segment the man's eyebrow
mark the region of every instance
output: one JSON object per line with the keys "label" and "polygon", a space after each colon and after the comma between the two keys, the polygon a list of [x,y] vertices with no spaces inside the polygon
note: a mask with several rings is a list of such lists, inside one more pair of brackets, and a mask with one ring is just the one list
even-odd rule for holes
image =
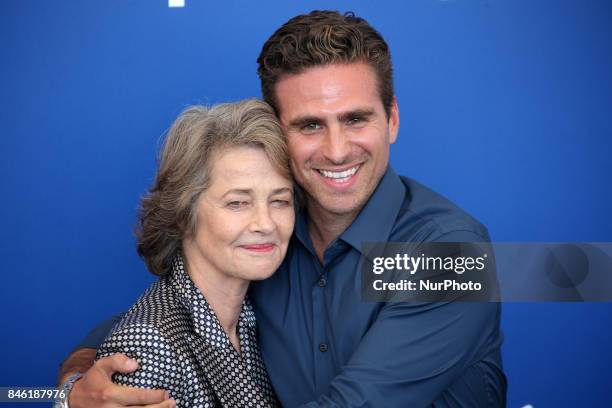
{"label": "man's eyebrow", "polygon": [[[374,109],[370,108],[359,108],[338,114],[338,118],[342,123],[356,117],[366,118],[373,116],[375,113]],[[311,115],[306,115],[295,118],[290,121],[288,125],[289,128],[300,128],[312,123],[321,123],[324,121],[319,117]]]}
{"label": "man's eyebrow", "polygon": [[363,108],[365,109],[357,109],[353,110],[343,113],[338,116],[339,121],[344,122],[354,118],[362,118],[366,119],[374,115],[375,112],[374,109],[369,109]]}
{"label": "man's eyebrow", "polygon": [[302,116],[293,119],[289,122],[288,127],[291,128],[300,128],[312,123],[321,123],[321,119],[314,116]]}

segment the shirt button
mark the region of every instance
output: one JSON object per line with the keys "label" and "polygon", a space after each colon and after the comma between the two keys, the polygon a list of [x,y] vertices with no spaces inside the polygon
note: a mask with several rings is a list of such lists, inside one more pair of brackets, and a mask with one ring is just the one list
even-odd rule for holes
{"label": "shirt button", "polygon": [[327,282],[325,278],[320,278],[318,282],[318,286],[321,287],[325,287]]}
{"label": "shirt button", "polygon": [[319,346],[319,348],[320,352],[324,352],[323,353],[327,351],[328,349],[328,345],[325,343],[321,343]]}

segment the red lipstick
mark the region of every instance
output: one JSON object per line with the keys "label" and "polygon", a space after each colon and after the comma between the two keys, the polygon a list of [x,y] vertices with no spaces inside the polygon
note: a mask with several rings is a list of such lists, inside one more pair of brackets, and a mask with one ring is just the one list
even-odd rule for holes
{"label": "red lipstick", "polygon": [[275,244],[271,243],[266,243],[262,244],[242,245],[241,247],[247,250],[257,252],[268,252],[273,250],[275,246]]}

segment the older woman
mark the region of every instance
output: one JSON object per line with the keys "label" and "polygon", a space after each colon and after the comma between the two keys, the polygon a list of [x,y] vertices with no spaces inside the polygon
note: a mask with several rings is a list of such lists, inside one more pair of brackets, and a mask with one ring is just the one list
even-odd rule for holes
{"label": "older woman", "polygon": [[192,107],[179,117],[170,130],[161,153],[161,161],[154,185],[142,201],[138,232],[138,252],[144,259],[149,270],[160,277],[133,306],[98,350],[97,358],[120,352],[136,359],[141,367],[133,374],[116,374],[113,379],[118,384],[140,387],[167,389],[179,407],[264,407],[277,405],[256,340],[256,321],[246,294],[249,281],[268,278],[276,269],[285,255],[294,224],[293,190],[284,138],[271,108],[261,101],[249,100],[238,103],[218,105],[212,108]]}

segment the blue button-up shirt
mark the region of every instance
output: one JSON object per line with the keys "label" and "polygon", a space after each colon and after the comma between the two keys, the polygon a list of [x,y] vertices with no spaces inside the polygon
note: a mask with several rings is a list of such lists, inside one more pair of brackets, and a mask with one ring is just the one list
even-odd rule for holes
{"label": "blue button-up shirt", "polygon": [[[370,199],[354,221],[325,251],[322,264],[317,257],[309,235],[307,214],[298,214],[295,231],[287,256],[278,271],[270,279],[252,284],[250,294],[257,318],[261,351],[278,398],[285,407],[505,407],[506,384],[501,361],[500,306],[496,303],[456,302],[364,302],[361,296],[360,262],[362,242],[481,242],[490,240],[486,228],[449,201],[411,179],[400,177],[389,167]],[[97,347],[112,324],[110,320],[102,325],[81,343],[81,347]]]}
{"label": "blue button-up shirt", "polygon": [[502,372],[499,304],[466,302],[427,303],[421,302],[366,302],[362,300],[360,269],[362,242],[417,242],[436,241],[459,242],[489,242],[487,229],[448,200],[410,179],[400,177],[389,167],[374,193],[349,228],[326,248],[322,263],[318,260],[308,232],[307,214],[298,214],[294,235],[287,257],[275,275],[266,280],[252,284],[251,296],[258,320],[260,345],[273,385],[282,404],[287,407],[305,406],[313,407],[496,407],[505,405],[506,381]]}

